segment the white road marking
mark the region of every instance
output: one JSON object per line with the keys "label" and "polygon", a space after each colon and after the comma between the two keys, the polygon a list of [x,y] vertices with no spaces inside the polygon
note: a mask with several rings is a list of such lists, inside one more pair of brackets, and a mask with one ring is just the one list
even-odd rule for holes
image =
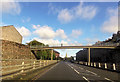
{"label": "white road marking", "polygon": [[83,68],[79,67],[79,68],[83,70]]}
{"label": "white road marking", "polygon": [[91,73],[95,75],[97,75],[97,74],[91,71],[87,70],[86,71]]}
{"label": "white road marking", "polygon": [[51,67],[40,75],[35,76],[37,77],[32,78],[32,80],[37,80],[39,77],[44,75],[55,67],[59,64],[61,63],[59,63],[55,64],[55,65]]}
{"label": "white road marking", "polygon": [[72,66],[68,64],[68,66],[70,66],[73,70],[73,67]]}
{"label": "white road marking", "polygon": [[73,67],[71,65],[70,67],[73,69]]}
{"label": "white road marking", "polygon": [[83,80],[84,79],[89,82],[90,82],[87,78],[83,76]]}
{"label": "white road marking", "polygon": [[69,65],[72,69],[74,69],[75,72],[79,74],[80,74],[78,71],[71,66]]}
{"label": "white road marking", "polygon": [[79,74],[81,74],[76,70],[74,69],[75,72]]}
{"label": "white road marking", "polygon": [[113,82],[115,82],[107,78],[104,78],[109,81]]}

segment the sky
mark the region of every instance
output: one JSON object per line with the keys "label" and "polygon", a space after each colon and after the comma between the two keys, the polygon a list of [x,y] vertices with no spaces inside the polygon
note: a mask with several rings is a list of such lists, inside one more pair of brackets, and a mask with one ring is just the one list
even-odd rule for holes
{"label": "sky", "polygon": [[[12,1],[14,2],[3,2],[2,5],[2,11],[0,11],[1,14],[0,19],[2,19],[2,21],[0,21],[0,26],[13,25],[20,33],[23,37],[23,39],[22,43],[25,44],[33,39],[49,45],[52,46],[58,46],[62,44],[65,46],[72,45],[76,46],[85,45],[91,45],[98,41],[103,41],[109,38],[111,38],[112,34],[117,32],[118,30],[118,2],[16,2]],[[67,52],[69,56],[75,56],[75,53],[79,51],[81,49],[78,49],[74,50],[58,50],[61,54],[63,58]]]}

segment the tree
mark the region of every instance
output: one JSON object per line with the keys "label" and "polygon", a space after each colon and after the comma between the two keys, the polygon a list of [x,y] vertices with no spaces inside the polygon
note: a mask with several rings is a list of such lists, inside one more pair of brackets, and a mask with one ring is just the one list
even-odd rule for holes
{"label": "tree", "polygon": [[42,43],[35,40],[32,41],[28,43],[27,44],[27,45],[32,46],[37,46],[35,45],[40,46],[44,46],[46,45]]}
{"label": "tree", "polygon": [[[38,50],[40,51],[36,51],[35,56],[36,54],[37,59],[43,59],[44,60],[51,59],[51,50]],[[33,46],[40,47],[49,47],[48,43],[47,45],[46,45],[38,41],[34,40],[26,44],[32,47],[32,46],[35,47]],[[55,54],[55,52],[53,52],[53,59],[55,60],[56,59]]]}
{"label": "tree", "polygon": [[54,52],[53,54],[53,60],[55,60],[56,59],[55,54]]}

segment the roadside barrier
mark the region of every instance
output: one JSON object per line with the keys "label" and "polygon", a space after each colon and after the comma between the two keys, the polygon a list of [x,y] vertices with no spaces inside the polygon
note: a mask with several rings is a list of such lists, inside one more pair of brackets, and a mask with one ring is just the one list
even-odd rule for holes
{"label": "roadside barrier", "polygon": [[2,60],[3,65],[2,66],[2,75],[1,73],[2,76],[0,76],[1,77],[3,78],[1,79],[3,79],[11,77],[13,75],[14,75],[26,72],[26,71],[33,70],[47,66],[53,64],[58,62],[56,61],[60,61],[58,60],[26,60],[18,59],[16,60]]}
{"label": "roadside barrier", "polygon": [[93,63],[91,63],[91,66],[93,66]]}
{"label": "roadside barrier", "polygon": [[96,67],[96,63],[94,61],[94,67]]}
{"label": "roadside barrier", "polygon": [[105,69],[107,69],[107,64],[105,62]]}
{"label": "roadside barrier", "polygon": [[113,66],[113,70],[116,70],[116,67],[114,63]]}
{"label": "roadside barrier", "polygon": [[120,63],[105,63],[95,62],[91,62],[89,66],[88,63],[88,62],[79,61],[79,64],[87,66],[92,67],[103,69],[109,70],[113,71],[120,72]]}

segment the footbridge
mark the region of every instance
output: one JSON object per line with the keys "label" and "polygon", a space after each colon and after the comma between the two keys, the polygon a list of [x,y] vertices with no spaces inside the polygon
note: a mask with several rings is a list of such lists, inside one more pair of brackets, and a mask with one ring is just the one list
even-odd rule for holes
{"label": "footbridge", "polygon": [[53,60],[52,56],[53,58],[53,49],[79,49],[84,48],[88,49],[88,65],[90,65],[90,49],[93,48],[105,48],[110,49],[114,49],[118,46],[58,46],[46,47],[36,46],[32,46],[30,47],[32,51],[42,50],[46,50],[47,49],[51,50],[51,60]]}

